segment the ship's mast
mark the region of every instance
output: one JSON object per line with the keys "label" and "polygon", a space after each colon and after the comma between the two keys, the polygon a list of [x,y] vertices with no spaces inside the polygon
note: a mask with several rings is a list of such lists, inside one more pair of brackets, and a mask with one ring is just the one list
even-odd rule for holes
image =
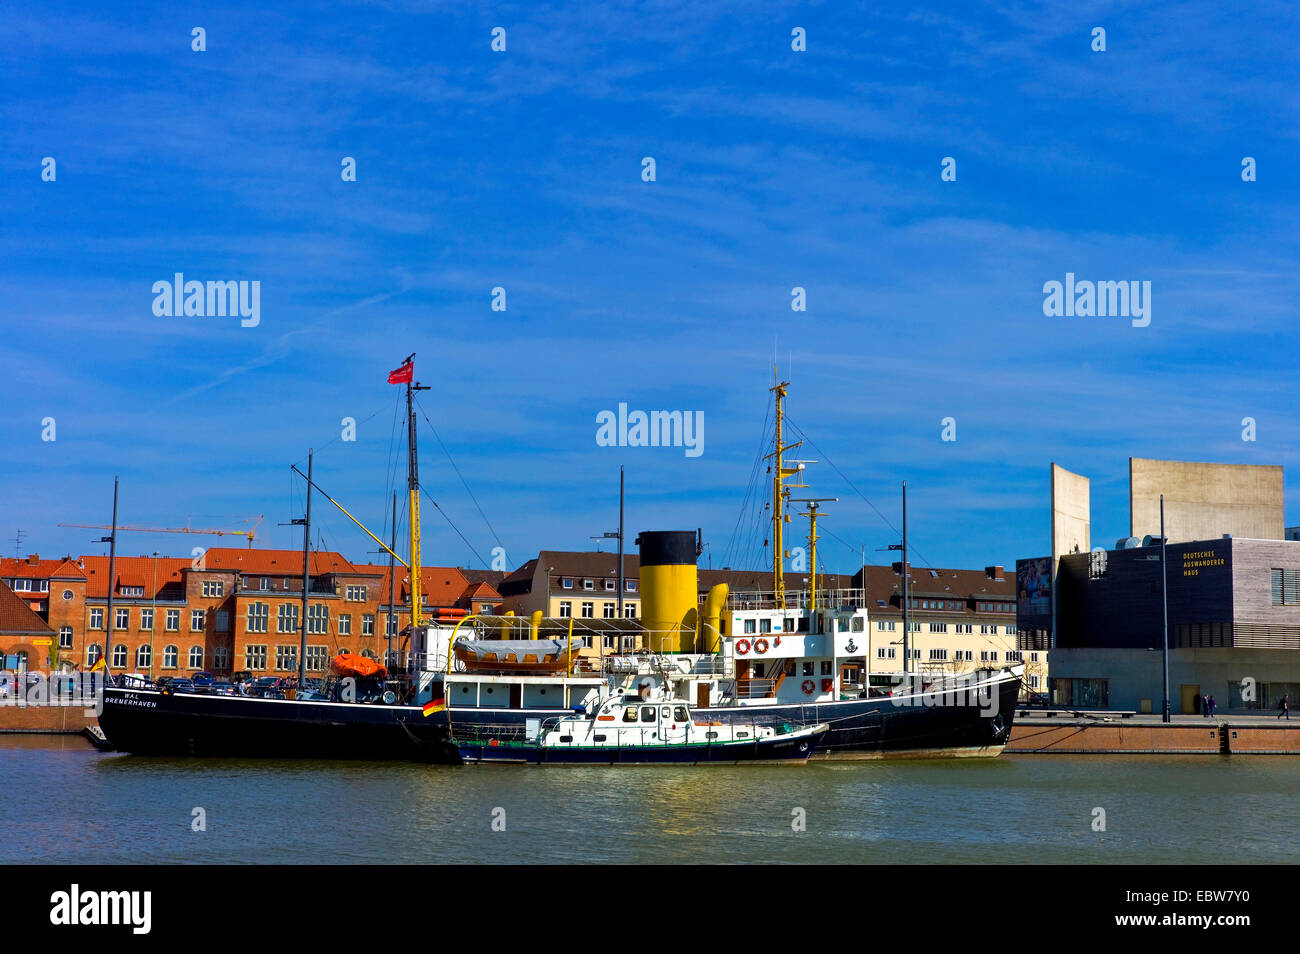
{"label": "ship's mast", "polygon": [[303,521],[304,530],[303,551],[303,565],[299,656],[297,686],[299,690],[305,688],[305,656],[307,644],[307,634],[310,588],[310,551],[313,451],[309,448],[305,514]]}
{"label": "ship's mast", "polygon": [[802,484],[785,484],[786,479],[803,471],[804,462],[792,460],[788,466],[784,456],[786,451],[795,449],[801,445],[802,441],[783,445],[784,401],[790,382],[780,382],[774,367],[774,379],[777,383],[769,390],[775,393],[775,417],[774,452],[770,457],[774,458],[773,473],[773,549],[774,597],[777,608],[784,609],[786,604],[783,563],[785,556],[783,544],[783,524],[787,518],[784,512],[790,488],[806,486]]}
{"label": "ship's mast", "polygon": [[808,610],[810,621],[818,609],[818,593],[817,574],[818,570],[816,545],[818,540],[817,529],[817,521],[820,504],[827,502],[836,502],[839,498],[790,498],[791,503],[808,503],[808,510],[798,515],[809,517],[809,534],[808,538],[810,561],[810,587],[808,601]]}
{"label": "ship's mast", "polygon": [[[420,511],[416,422],[413,405],[413,395],[415,391],[430,389],[408,380],[406,384],[407,388],[408,420],[408,483],[410,526],[410,558],[408,566],[410,579],[411,613],[411,624],[413,628],[421,624],[421,590]],[[414,352],[406,359],[406,363],[413,363]]]}

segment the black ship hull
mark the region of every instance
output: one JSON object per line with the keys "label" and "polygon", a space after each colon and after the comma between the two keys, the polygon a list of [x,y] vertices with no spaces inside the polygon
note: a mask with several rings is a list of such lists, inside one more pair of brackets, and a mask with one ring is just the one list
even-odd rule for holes
{"label": "black ship hull", "polygon": [[107,688],[99,723],[112,749],[137,754],[195,756],[407,760],[458,764],[460,754],[448,740],[446,712],[425,718],[419,707],[250,698]]}
{"label": "black ship hull", "polygon": [[[294,758],[395,759],[458,764],[461,756],[448,734],[449,716],[454,725],[512,730],[522,740],[527,720],[545,720],[573,715],[569,709],[452,708],[425,718],[419,706],[279,700],[108,688],[99,724],[113,749],[140,754]],[[1020,683],[1015,675],[1005,672],[975,685],[988,687],[982,705],[968,700],[970,690],[806,704],[742,705],[694,709],[697,722],[807,725],[826,722],[831,727],[814,752],[814,759],[923,758],[997,756],[1010,735]]]}

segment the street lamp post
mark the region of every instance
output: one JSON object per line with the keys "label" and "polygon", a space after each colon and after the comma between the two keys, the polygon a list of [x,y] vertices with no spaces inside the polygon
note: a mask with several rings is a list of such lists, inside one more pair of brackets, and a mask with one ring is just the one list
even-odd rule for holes
{"label": "street lamp post", "polygon": [[1162,646],[1163,678],[1162,707],[1162,722],[1167,723],[1171,722],[1171,709],[1169,693],[1169,661],[1168,628],[1167,571],[1165,522],[1164,517],[1164,495],[1160,494],[1161,543],[1162,599],[1163,621]]}

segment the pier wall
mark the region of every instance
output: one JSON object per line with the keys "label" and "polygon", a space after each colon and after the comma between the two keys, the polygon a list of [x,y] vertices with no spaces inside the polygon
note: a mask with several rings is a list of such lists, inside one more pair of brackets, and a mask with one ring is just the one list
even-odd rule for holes
{"label": "pier wall", "polygon": [[1213,720],[1196,720],[1185,723],[1101,722],[1077,719],[1023,720],[1016,721],[1004,752],[1019,754],[1300,754],[1300,720],[1294,725],[1237,724]]}
{"label": "pier wall", "polygon": [[85,705],[65,706],[23,706],[6,704],[0,706],[0,733],[80,733],[88,727],[98,725],[97,719],[93,712],[88,717]]}

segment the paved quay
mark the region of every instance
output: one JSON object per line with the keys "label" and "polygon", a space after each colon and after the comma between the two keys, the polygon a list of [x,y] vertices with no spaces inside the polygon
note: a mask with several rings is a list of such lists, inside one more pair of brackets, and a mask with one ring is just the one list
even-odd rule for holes
{"label": "paved quay", "polygon": [[1165,724],[1159,715],[1101,711],[1018,709],[1006,752],[1020,754],[1149,754],[1300,755],[1300,720],[1277,719],[1277,713],[1217,713],[1209,719],[1198,715],[1175,715]]}

